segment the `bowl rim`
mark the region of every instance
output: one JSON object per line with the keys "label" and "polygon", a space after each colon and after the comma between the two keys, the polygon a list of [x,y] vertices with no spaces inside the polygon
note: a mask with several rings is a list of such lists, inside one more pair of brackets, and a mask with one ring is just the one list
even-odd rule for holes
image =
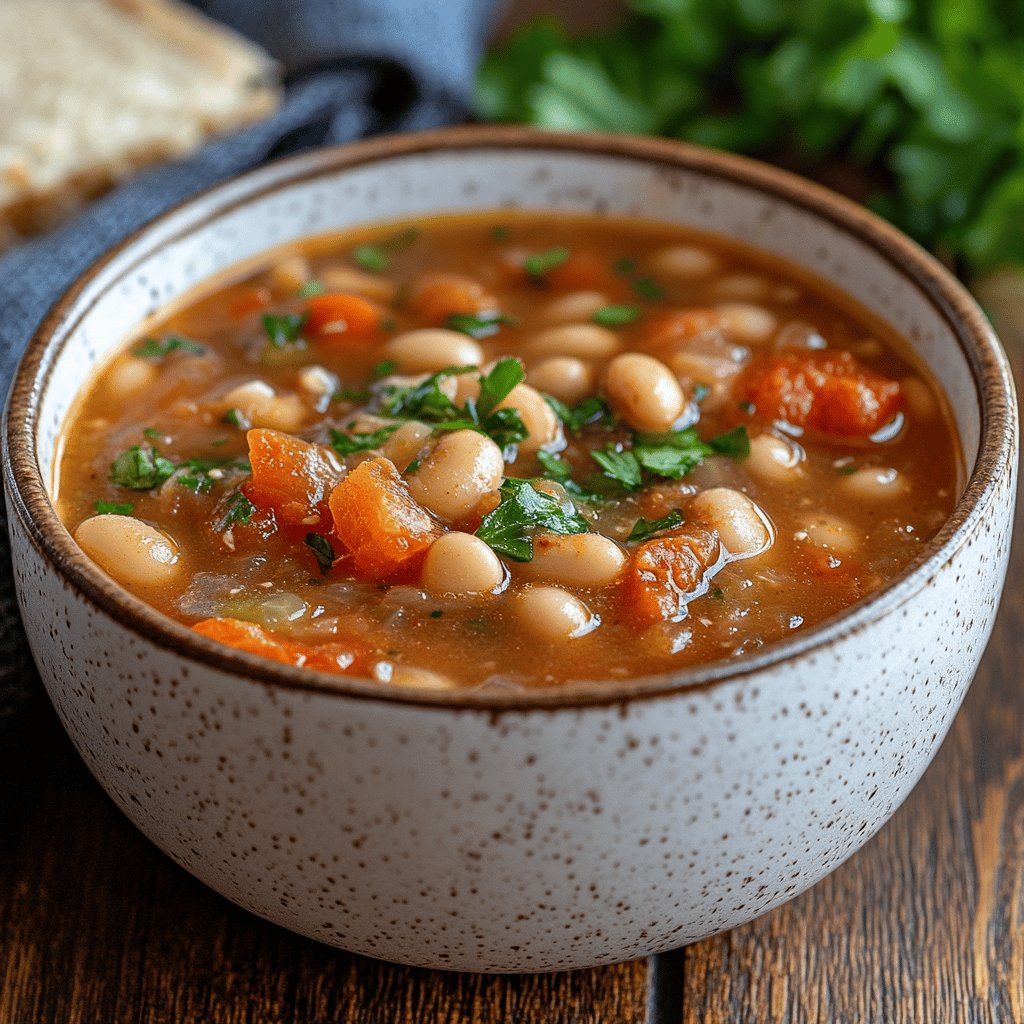
{"label": "bowl rim", "polygon": [[[492,712],[626,705],[635,700],[666,697],[738,681],[854,635],[886,616],[931,583],[978,527],[1004,474],[1012,469],[1016,453],[1016,406],[1013,380],[1004,351],[980,307],[950,272],[908,237],[858,204],[797,175],[751,159],[681,142],[627,135],[554,133],[514,126],[462,126],[379,138],[310,151],[272,162],[203,190],[147,222],[97,259],[62,294],[35,331],[13,377],[4,418],[4,473],[13,508],[32,543],[63,581],[80,596],[146,641],[189,660],[272,687],[395,704]],[[532,690],[460,689],[441,691],[386,687],[374,681],[289,666],[229,648],[197,634],[124,590],[87,558],[58,517],[37,460],[35,438],[39,403],[55,361],[75,328],[66,321],[80,296],[104,270],[139,250],[135,260],[117,271],[119,279],[143,258],[194,229],[192,222],[174,232],[175,222],[199,214],[200,224],[281,188],[330,173],[432,152],[483,151],[504,148],[621,158],[722,179],[770,195],[820,217],[869,246],[921,291],[947,321],[965,356],[978,396],[982,424],[977,462],[950,517],[917,558],[882,589],[810,629],[749,654],[681,669],[673,673],[611,681],[588,681]],[[172,232],[147,247],[151,235]]]}

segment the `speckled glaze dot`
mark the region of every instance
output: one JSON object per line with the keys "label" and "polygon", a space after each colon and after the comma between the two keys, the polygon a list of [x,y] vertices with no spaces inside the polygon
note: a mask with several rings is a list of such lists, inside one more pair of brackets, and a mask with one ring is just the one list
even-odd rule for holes
{"label": "speckled glaze dot", "polygon": [[[172,858],[237,904],[303,934],[359,953],[436,968],[488,971],[558,970],[612,962],[672,948],[744,922],[794,897],[849,857],[891,816],[929,763],[963,699],[991,629],[1008,558],[1017,446],[1015,408],[1005,359],[976,305],[941,268],[891,229],[855,206],[777,171],[698,149],[626,138],[584,139],[485,128],[396,138],[302,156],[229,183],[162,219],[86,274],[45,322],[19,373],[10,404],[5,474],[19,600],[35,658],[59,716],[87,764],[123,811]],[[908,574],[839,619],[752,655],[678,676],[530,694],[395,692],[272,665],[203,641],[124,594],[85,560],[56,518],[46,494],[59,429],[86,377],[145,314],[229,265],[306,234],[445,209],[504,206],[642,215],[742,239],[832,280],[908,337],[951,396],[971,478],[952,520]]]}

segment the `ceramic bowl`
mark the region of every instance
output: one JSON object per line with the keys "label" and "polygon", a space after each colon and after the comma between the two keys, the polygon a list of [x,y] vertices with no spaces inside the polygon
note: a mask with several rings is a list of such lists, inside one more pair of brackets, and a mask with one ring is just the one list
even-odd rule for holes
{"label": "ceramic bowl", "polygon": [[[361,954],[436,968],[482,971],[540,971],[603,964],[676,947],[749,920],[794,897],[846,860],[894,813],[931,760],[970,684],[993,623],[1008,557],[1017,445],[1014,393],[1004,354],[978,307],[949,274],[910,241],[856,205],[778,170],[708,150],[633,138],[542,135],[501,127],[399,137],[317,152],[266,167],[201,195],[144,228],[88,271],[47,316],[19,370],[9,401],[4,469],[20,607],[38,668],[61,719],[85,761],[123,812],[169,856],[228,899],[289,929]],[[950,395],[969,475],[953,516],[908,571],[845,614],[758,653],[665,677],[537,692],[415,692],[293,670],[207,642],[123,592],[82,555],[47,497],[62,424],[82,384],[144,317],[224,268],[298,237],[373,220],[485,207],[520,207],[640,215],[744,240],[832,280],[910,339]]]}

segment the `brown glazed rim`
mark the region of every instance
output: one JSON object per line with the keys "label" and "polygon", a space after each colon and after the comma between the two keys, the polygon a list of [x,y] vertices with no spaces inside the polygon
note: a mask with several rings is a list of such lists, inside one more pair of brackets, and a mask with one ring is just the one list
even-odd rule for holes
{"label": "brown glazed rim", "polygon": [[[903,605],[932,581],[981,523],[996,485],[1016,456],[1014,389],[1006,358],[983,312],[959,282],[933,258],[896,229],[853,202],[797,176],[748,159],[676,142],[618,135],[542,133],[519,127],[472,126],[390,137],[317,151],[279,161],[217,186],[177,206],[128,237],[90,267],[60,299],[39,326],[15,374],[7,406],[5,468],[16,511],[37,548],[69,586],[102,611],[149,642],[195,662],[274,687],[400,704],[495,711],[616,705],[736,681],[851,636]],[[37,461],[35,443],[37,408],[56,358],[75,326],[67,318],[83,292],[112,261],[123,256],[131,262],[116,271],[119,277],[157,249],[194,228],[187,215],[196,203],[211,207],[200,215],[200,224],[272,191],[330,172],[420,154],[509,148],[622,158],[723,179],[775,197],[825,219],[870,246],[924,294],[949,323],[964,352],[978,390],[982,412],[980,454],[964,492],[944,527],[910,566],[883,589],[830,620],[755,653],[662,675],[615,682],[584,682],[528,691],[480,690],[422,691],[290,667],[237,651],[200,636],[119,588],[84,555],[56,514]],[[175,221],[183,216],[187,223],[175,231]]]}

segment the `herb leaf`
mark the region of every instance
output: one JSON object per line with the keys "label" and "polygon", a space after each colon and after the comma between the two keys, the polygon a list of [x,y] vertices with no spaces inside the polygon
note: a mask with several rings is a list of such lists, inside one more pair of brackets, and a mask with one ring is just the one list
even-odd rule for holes
{"label": "herb leaf", "polygon": [[299,288],[296,294],[297,298],[311,298],[323,294],[326,290],[324,284],[320,281],[312,278]]}
{"label": "herb leaf", "polygon": [[378,448],[399,428],[399,424],[385,426],[373,432],[358,433],[348,434],[334,428],[330,429],[331,447],[342,456],[347,456],[355,453]]}
{"label": "herb leaf", "polygon": [[329,573],[337,556],[327,538],[314,532],[308,532],[304,539],[304,543],[313,553],[316,558],[321,574],[325,575]]}
{"label": "herb leaf", "polygon": [[583,399],[579,404],[571,408],[549,394],[543,394],[544,399],[571,433],[578,434],[584,426],[601,421],[603,425],[612,425],[616,418],[605,400],[596,395]]}
{"label": "herb leaf", "polygon": [[628,538],[627,543],[641,542],[645,541],[655,534],[674,528],[682,524],[684,520],[680,510],[676,509],[669,512],[666,516],[653,520],[648,520],[642,517],[638,518]]}
{"label": "herb leaf", "polygon": [[533,556],[533,533],[540,528],[559,534],[569,535],[589,532],[589,523],[573,508],[569,511],[553,496],[536,489],[531,481],[507,477],[501,488],[501,500],[499,506],[484,517],[476,534],[498,553],[516,561],[530,561]]}
{"label": "herb leaf", "polygon": [[126,516],[131,515],[134,510],[134,503],[120,503],[101,500],[97,500],[94,504],[95,510],[98,514],[112,514]]}
{"label": "herb leaf", "polygon": [[134,445],[118,456],[111,465],[109,479],[113,484],[136,490],[148,490],[156,487],[165,482],[174,472],[176,467],[171,461],[161,456],[156,448]]}
{"label": "herb leaf", "polygon": [[449,316],[445,322],[445,326],[449,329],[463,333],[478,340],[491,336],[499,332],[502,326],[514,324],[514,319],[499,311],[490,311],[475,314],[467,313],[456,313]]}
{"label": "herb leaf", "polygon": [[735,428],[710,439],[707,444],[715,453],[727,456],[736,460],[742,460],[750,455],[750,440],[746,426],[740,425]]}
{"label": "herb leaf", "polygon": [[548,250],[526,256],[522,264],[523,268],[530,277],[536,279],[541,279],[544,275],[565,263],[570,257],[570,249],[565,246],[558,246]]}
{"label": "herb leaf", "polygon": [[639,298],[646,301],[656,301],[662,299],[665,294],[663,287],[651,278],[648,277],[636,278],[632,283],[632,287],[635,295]]}
{"label": "herb leaf", "polygon": [[214,528],[217,532],[222,532],[236,525],[248,525],[257,510],[255,506],[242,492],[237,491],[224,502],[222,515],[215,521]]}
{"label": "herb leaf", "polygon": [[557,482],[562,483],[571,479],[572,471],[568,463],[555,454],[540,449],[536,454],[537,459],[544,469],[544,477]]}
{"label": "herb leaf", "polygon": [[591,457],[602,469],[604,476],[617,483],[628,490],[634,490],[640,487],[642,480],[641,465],[636,454],[631,451],[617,451],[614,445],[609,445],[603,450],[591,451]]}
{"label": "herb leaf", "polygon": [[621,327],[633,322],[641,316],[641,309],[635,305],[623,304],[615,304],[602,307],[594,312],[591,318],[593,322],[599,325],[611,328]]}
{"label": "herb leaf", "polygon": [[287,313],[278,315],[272,314],[263,314],[262,319],[263,328],[271,345],[276,348],[281,349],[298,341],[307,318],[307,314]]}
{"label": "herb leaf", "polygon": [[168,335],[162,342],[154,337],[148,337],[133,350],[133,355],[140,358],[155,359],[161,359],[176,351],[199,355],[205,354],[206,350],[204,346],[188,338],[177,335]]}
{"label": "herb leaf", "polygon": [[485,420],[494,412],[496,408],[525,378],[525,373],[521,362],[514,358],[503,358],[498,361],[490,372],[481,377],[479,395],[476,401],[476,411],[480,420]]}
{"label": "herb leaf", "polygon": [[415,227],[408,227],[391,236],[374,243],[365,243],[357,246],[350,252],[350,257],[357,266],[371,273],[382,273],[390,267],[393,254],[397,251],[408,247],[419,237],[420,231]]}

